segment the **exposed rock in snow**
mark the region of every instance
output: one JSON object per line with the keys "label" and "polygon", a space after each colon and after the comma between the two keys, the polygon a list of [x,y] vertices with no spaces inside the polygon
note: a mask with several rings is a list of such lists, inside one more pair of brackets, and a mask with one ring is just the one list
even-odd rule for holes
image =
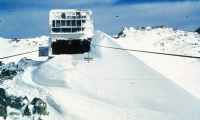
{"label": "exposed rock in snow", "polygon": [[13,108],[20,109],[27,104],[28,98],[26,96],[24,97],[11,98],[11,100],[10,107]]}
{"label": "exposed rock in snow", "polygon": [[5,91],[5,90],[1,88],[0,89],[0,117],[3,117],[5,120],[7,117],[7,104],[5,98],[6,100]]}
{"label": "exposed rock in snow", "polygon": [[24,115],[26,116],[30,116],[34,114],[45,115],[43,116],[47,115],[47,106],[46,101],[45,103],[42,99],[38,98],[34,98],[31,102],[31,103],[26,106],[24,111]]}
{"label": "exposed rock in snow", "polygon": [[34,98],[31,103],[32,106],[33,104],[33,114],[35,114],[46,115],[47,113],[47,105],[42,99],[38,98]]}
{"label": "exposed rock in snow", "polygon": [[200,26],[197,30],[196,28],[196,32],[200,34]]}
{"label": "exposed rock in snow", "polygon": [[[127,37],[125,36],[129,37],[130,36],[132,32],[136,31],[133,27],[129,27],[129,28],[125,27],[118,35],[116,35],[112,37],[116,39],[122,37]],[[130,32],[130,34],[127,33]]]}
{"label": "exposed rock in snow", "polygon": [[5,90],[2,88],[0,88],[0,97],[4,99],[6,99]]}
{"label": "exposed rock in snow", "polygon": [[0,117],[3,117],[5,120],[7,117],[7,112],[6,105],[6,101],[4,99],[0,98]]}
{"label": "exposed rock in snow", "polygon": [[37,63],[30,59],[27,59],[26,57],[24,58],[23,58],[16,64],[13,62],[6,64],[1,64],[0,67],[0,84],[1,84],[6,80],[12,80],[18,73],[22,73],[26,67],[27,67],[35,63]]}
{"label": "exposed rock in snow", "polygon": [[31,116],[32,114],[32,110],[33,106],[32,105],[28,105],[25,107],[24,114],[26,116]]}
{"label": "exposed rock in snow", "polygon": [[21,115],[22,117],[23,115],[27,116],[30,116],[31,118],[36,117],[37,119],[39,114],[40,115],[39,118],[42,115],[47,115],[47,104],[40,98],[35,98],[30,102],[26,96],[25,97],[7,96],[6,95],[5,90],[2,88],[0,88],[0,117],[3,117],[5,119],[9,116],[9,117],[19,119]]}

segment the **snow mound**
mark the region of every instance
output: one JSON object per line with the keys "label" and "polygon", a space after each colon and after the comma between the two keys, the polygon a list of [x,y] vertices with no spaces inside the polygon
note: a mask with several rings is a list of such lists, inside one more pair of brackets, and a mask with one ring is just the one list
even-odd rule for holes
{"label": "snow mound", "polygon": [[72,69],[73,66],[72,66],[70,62],[66,62],[66,60],[67,56],[57,56],[59,57],[55,57],[47,61],[41,65],[36,69],[32,72],[33,76],[32,75],[34,82],[36,82],[38,84],[47,86],[62,87],[67,87],[67,84],[64,78],[67,78],[65,71]]}

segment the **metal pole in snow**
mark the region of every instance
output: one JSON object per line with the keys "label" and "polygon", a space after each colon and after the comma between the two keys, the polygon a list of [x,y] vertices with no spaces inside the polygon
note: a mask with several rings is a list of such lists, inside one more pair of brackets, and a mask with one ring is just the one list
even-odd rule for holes
{"label": "metal pole in snow", "polygon": [[90,63],[88,62],[93,60],[93,58],[89,58],[89,51],[88,54],[88,58],[84,58],[85,61],[89,61],[87,62]]}
{"label": "metal pole in snow", "polygon": [[88,64],[89,62],[89,50],[88,52]]}

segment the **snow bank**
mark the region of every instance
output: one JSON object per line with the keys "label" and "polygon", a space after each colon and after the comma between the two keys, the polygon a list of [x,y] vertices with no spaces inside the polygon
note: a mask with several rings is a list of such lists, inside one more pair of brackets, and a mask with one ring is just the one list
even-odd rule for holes
{"label": "snow bank", "polygon": [[37,69],[33,71],[32,75],[34,82],[36,82],[38,84],[47,86],[62,87],[66,87],[67,85],[66,81],[62,78],[67,78],[65,71],[72,69],[73,65],[72,67],[71,63],[66,61],[67,56],[60,56],[56,57],[47,61],[38,67]]}

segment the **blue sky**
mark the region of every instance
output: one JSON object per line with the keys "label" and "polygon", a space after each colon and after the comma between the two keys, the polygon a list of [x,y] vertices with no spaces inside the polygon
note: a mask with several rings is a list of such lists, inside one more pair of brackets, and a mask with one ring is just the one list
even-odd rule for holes
{"label": "blue sky", "polygon": [[49,11],[52,9],[91,9],[93,12],[94,26],[95,30],[100,30],[110,35],[114,35],[119,33],[124,27],[129,27],[131,26],[135,28],[138,26],[151,26],[151,27],[164,25],[175,28],[185,30],[191,31],[195,31],[200,25],[200,0],[143,0],[94,0],[36,0],[32,1],[24,0],[0,0],[0,37],[9,38],[33,38],[38,37],[44,35],[48,36],[49,32]]}

